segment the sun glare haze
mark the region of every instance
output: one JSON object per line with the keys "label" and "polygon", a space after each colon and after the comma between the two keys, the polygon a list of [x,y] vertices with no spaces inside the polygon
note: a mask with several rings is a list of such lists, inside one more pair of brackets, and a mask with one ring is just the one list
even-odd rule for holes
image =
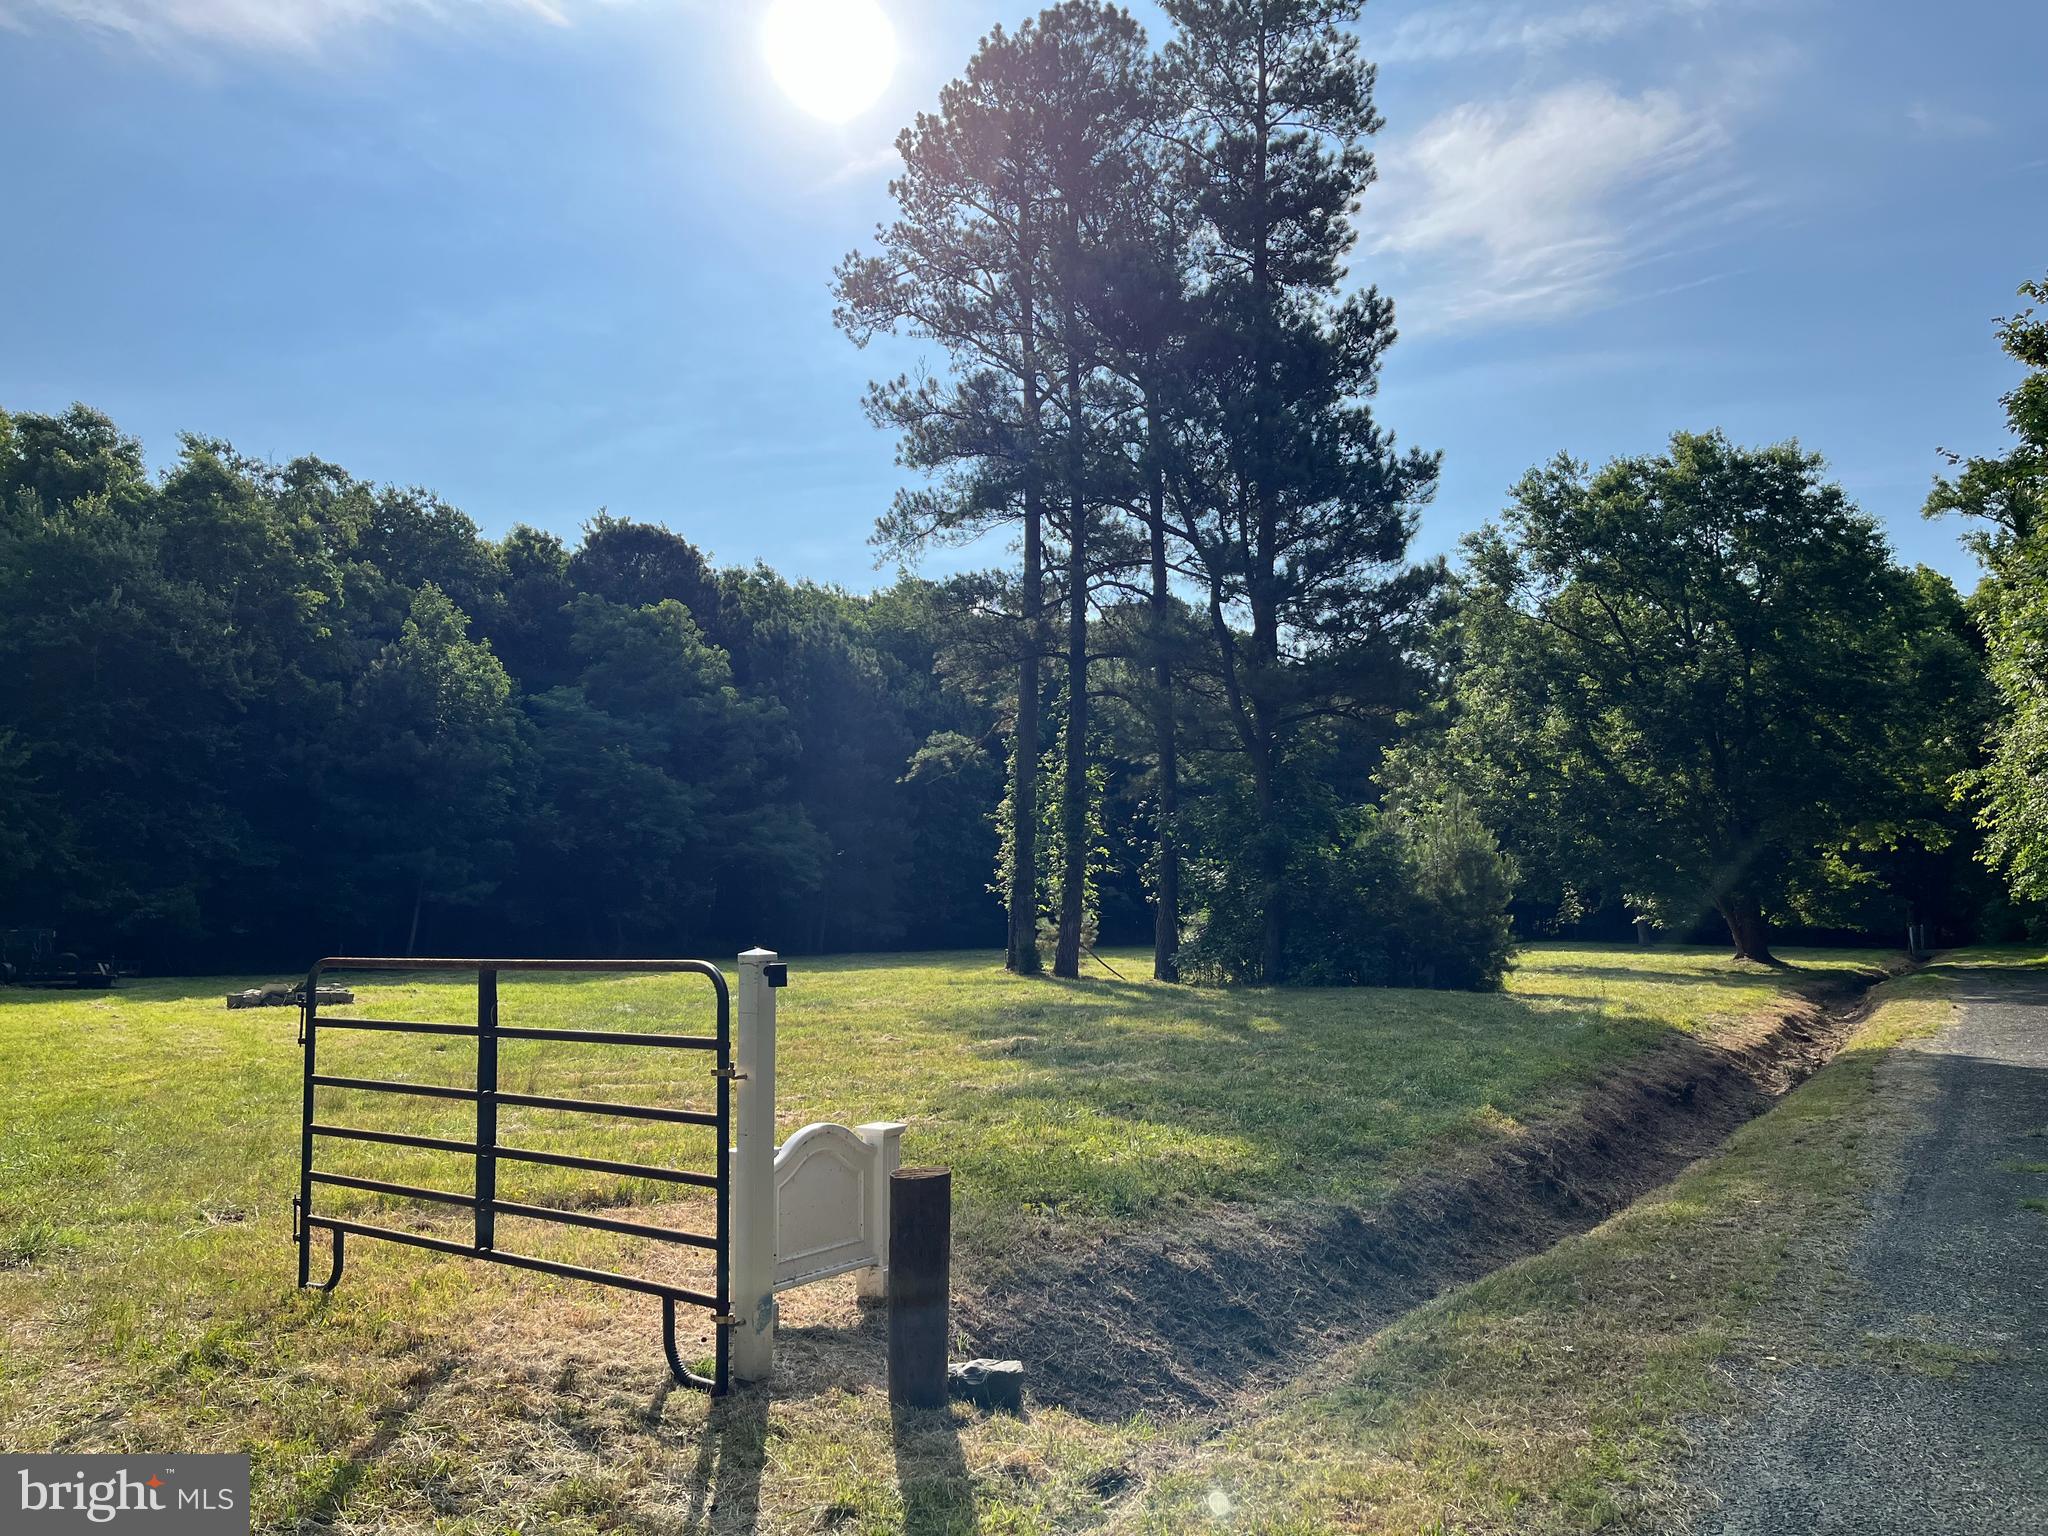
{"label": "sun glare haze", "polygon": [[763,27],[763,43],[770,69],[781,88],[798,107],[828,122],[846,122],[874,104],[888,84],[895,64],[895,35],[887,15],[871,0],[777,0],[769,9]]}

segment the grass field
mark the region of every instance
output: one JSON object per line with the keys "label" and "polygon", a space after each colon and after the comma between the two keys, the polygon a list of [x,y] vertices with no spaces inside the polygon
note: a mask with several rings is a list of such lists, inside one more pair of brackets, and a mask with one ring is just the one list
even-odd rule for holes
{"label": "grass field", "polygon": [[[665,1388],[651,1303],[453,1259],[364,1244],[331,1299],[292,1289],[287,1229],[296,1180],[298,1063],[291,1010],[225,1010],[221,997],[244,978],[135,981],[110,994],[6,993],[0,1005],[0,1443],[10,1448],[250,1449],[260,1529],[1021,1531],[1096,1526],[1184,1447],[1186,1428],[1038,1411],[1028,1419],[890,1424],[876,1334],[842,1283],[791,1294],[779,1387],[720,1406]],[[1705,1034],[1771,1005],[1797,980],[1874,961],[1856,952],[1793,954],[1790,974],[1740,966],[1708,952],[1541,946],[1525,954],[1498,997],[1398,991],[1225,992],[1116,981],[1018,982],[981,955],[861,957],[799,963],[781,1005],[782,1130],[816,1119],[907,1119],[906,1158],[956,1170],[956,1278],[993,1285],[1044,1243],[1079,1244],[1231,1204],[1292,1198],[1368,1205],[1402,1179],[1569,1107],[1592,1080],[1678,1034]],[[507,979],[503,1022],[694,1029],[704,1017],[701,979]],[[563,1096],[702,1103],[707,1082],[666,1054],[507,1041],[501,1081]],[[708,1132],[588,1121],[508,1111],[507,1139],[636,1160],[709,1164]],[[324,1071],[460,1084],[472,1069],[467,1045],[338,1033]],[[565,1170],[526,1167],[500,1193],[534,1203],[647,1206],[670,1190]],[[321,1115],[362,1125],[464,1134],[465,1107],[323,1090]],[[474,1005],[460,982],[417,977],[360,984],[358,1012],[460,1022]],[[528,1251],[666,1275],[675,1260],[603,1234],[548,1227],[515,1233]],[[463,1190],[465,1168],[431,1153],[352,1145],[342,1170]],[[384,1203],[329,1191],[331,1213]]]}

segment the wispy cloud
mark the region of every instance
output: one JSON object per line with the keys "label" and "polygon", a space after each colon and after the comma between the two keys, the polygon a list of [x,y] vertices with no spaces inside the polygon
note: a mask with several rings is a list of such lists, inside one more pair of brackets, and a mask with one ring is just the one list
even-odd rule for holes
{"label": "wispy cloud", "polygon": [[822,191],[855,182],[871,180],[878,184],[902,169],[902,158],[893,140],[852,152],[815,183],[813,190]]}
{"label": "wispy cloud", "polygon": [[1907,108],[1906,119],[1912,131],[1922,138],[1941,140],[1956,140],[1987,137],[1995,132],[1995,125],[1986,117],[1969,111],[1945,108],[1922,101],[1917,101]]}
{"label": "wispy cloud", "polygon": [[1369,38],[1369,52],[1379,61],[1397,63],[1442,61],[1500,52],[1545,52],[1570,45],[1604,41],[1671,18],[1701,17],[1718,8],[1713,0],[1583,0],[1576,4],[1515,3],[1505,0],[1501,3],[1437,4],[1401,20],[1384,38]]}
{"label": "wispy cloud", "polygon": [[1758,205],[1748,183],[1732,166],[1731,136],[1719,119],[1663,89],[1627,96],[1602,83],[1580,82],[1531,96],[1456,107],[1380,151],[1383,187],[1365,201],[1364,247],[1396,264],[1406,328],[1443,329],[1480,323],[1559,318],[1619,298],[1621,276],[1632,269],[1669,255]]}
{"label": "wispy cloud", "polygon": [[376,24],[415,20],[442,22],[518,17],[556,25],[567,25],[573,11],[592,0],[0,0],[0,23],[22,28],[40,20],[72,24],[152,48],[222,45],[258,51],[310,53],[334,37]]}

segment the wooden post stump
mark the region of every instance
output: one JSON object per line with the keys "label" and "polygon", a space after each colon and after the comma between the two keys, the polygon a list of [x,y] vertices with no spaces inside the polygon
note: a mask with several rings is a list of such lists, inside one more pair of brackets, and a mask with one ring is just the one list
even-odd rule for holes
{"label": "wooden post stump", "polygon": [[950,1246],[950,1170],[935,1168],[906,1168],[890,1174],[889,1257],[887,1312],[889,1397],[893,1406],[942,1409],[948,1401]]}

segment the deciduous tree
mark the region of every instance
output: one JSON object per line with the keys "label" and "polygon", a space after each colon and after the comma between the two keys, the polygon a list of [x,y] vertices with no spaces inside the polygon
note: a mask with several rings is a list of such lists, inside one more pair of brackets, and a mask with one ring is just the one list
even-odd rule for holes
{"label": "deciduous tree", "polygon": [[[1951,458],[1961,472],[1938,483],[1926,506],[1929,515],[1956,513],[1979,519],[1986,525],[1970,540],[1987,572],[1972,605],[1989,647],[1989,669],[2006,713],[1989,745],[1988,759],[1969,781],[1985,834],[1984,858],[2005,874],[2015,895],[2031,900],[2048,900],[2048,321],[2030,307],[2000,323],[2002,348],[2028,372],[2001,400],[2015,442],[2002,457]],[[2048,277],[2022,285],[2021,297],[2048,305]]]}
{"label": "deciduous tree", "polygon": [[1567,828],[1582,856],[1620,874],[1639,901],[1682,923],[1709,906],[1723,918],[1738,957],[1770,961],[1769,924],[1819,858],[1897,803],[1901,750],[1915,732],[1903,617],[1914,609],[1908,576],[1893,564],[1878,526],[1822,477],[1821,460],[1790,445],[1746,451],[1716,434],[1677,434],[1665,454],[1616,460],[1597,472],[1564,456],[1524,476],[1500,521],[1468,539],[1461,630],[1459,755],[1507,820]]}

